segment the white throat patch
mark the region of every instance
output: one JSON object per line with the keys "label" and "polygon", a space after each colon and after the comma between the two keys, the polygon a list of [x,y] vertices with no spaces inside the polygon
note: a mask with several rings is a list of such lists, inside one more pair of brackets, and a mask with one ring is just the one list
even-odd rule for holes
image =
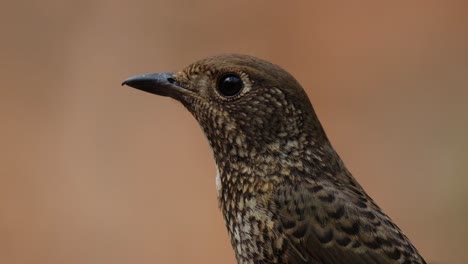
{"label": "white throat patch", "polygon": [[216,165],[216,172],[217,170],[216,179],[216,190],[217,188],[218,197],[222,196],[221,195],[222,187],[221,183],[220,174],[218,167]]}

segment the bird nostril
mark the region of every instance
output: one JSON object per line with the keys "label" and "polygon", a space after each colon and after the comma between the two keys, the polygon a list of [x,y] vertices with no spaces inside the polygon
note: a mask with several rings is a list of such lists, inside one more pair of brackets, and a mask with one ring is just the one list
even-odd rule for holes
{"label": "bird nostril", "polygon": [[167,81],[172,84],[176,83],[175,82],[175,79],[171,77],[167,78]]}

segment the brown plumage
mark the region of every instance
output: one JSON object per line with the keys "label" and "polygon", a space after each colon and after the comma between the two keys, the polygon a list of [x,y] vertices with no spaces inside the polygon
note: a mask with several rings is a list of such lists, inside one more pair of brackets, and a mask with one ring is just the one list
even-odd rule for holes
{"label": "brown plumage", "polygon": [[191,112],[205,132],[213,151],[218,170],[217,186],[219,202],[238,263],[306,263],[327,264],[390,263],[421,264],[426,263],[411,242],[393,222],[371,199],[348,171],[328,140],[308,98],[301,86],[292,76],[278,66],[254,57],[242,55],[223,55],[205,59],[194,63],[177,73],[147,74],[133,77],[122,83],[132,87],[178,100]]}

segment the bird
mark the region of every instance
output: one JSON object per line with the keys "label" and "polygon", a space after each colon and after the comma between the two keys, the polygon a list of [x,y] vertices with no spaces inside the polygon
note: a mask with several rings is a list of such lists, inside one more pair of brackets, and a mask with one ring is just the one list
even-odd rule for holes
{"label": "bird", "polygon": [[177,100],[195,117],[207,138],[212,150],[217,170],[216,185],[219,207],[222,213],[236,259],[238,264],[267,264],[274,263],[297,264],[366,264],[375,263],[426,264],[425,260],[401,229],[391,220],[364,190],[349,171],[331,144],[304,89],[294,77],[278,65],[250,55],[224,54],[201,59],[176,72],[148,73],[127,78],[122,84],[147,92]]}

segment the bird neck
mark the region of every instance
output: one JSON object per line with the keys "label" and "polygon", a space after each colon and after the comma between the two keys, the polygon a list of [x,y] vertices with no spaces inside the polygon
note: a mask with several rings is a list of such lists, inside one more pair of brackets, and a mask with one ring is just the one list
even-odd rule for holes
{"label": "bird neck", "polygon": [[244,144],[243,134],[238,134],[234,139],[223,144],[216,142],[211,142],[212,147],[219,174],[218,185],[218,191],[221,206],[227,202],[236,204],[239,200],[268,193],[284,181],[297,182],[307,177],[318,178],[327,175],[337,175],[346,169],[326,137],[319,137],[315,134],[305,133],[299,133],[295,136],[282,140],[271,141],[267,144]]}

